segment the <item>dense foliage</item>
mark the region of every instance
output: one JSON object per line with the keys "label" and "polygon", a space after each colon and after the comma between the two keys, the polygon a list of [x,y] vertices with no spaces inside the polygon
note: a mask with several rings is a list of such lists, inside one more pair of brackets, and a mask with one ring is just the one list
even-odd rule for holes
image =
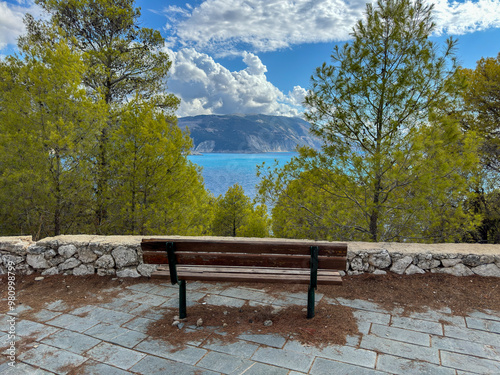
{"label": "dense foliage", "polygon": [[87,154],[92,149],[94,140],[103,118],[104,107],[100,101],[92,101],[81,86],[81,73],[84,69],[81,56],[63,41],[59,40],[49,44],[43,43],[22,45],[23,58],[10,57],[0,65],[0,90],[2,94],[0,116],[0,163],[1,167],[0,184],[0,221],[2,234],[28,233],[38,236],[86,229],[86,223],[91,221],[89,208],[93,192],[91,180],[92,163]]}
{"label": "dense foliage", "polygon": [[170,63],[167,55],[159,50],[164,41],[158,31],[139,27],[139,9],[133,7],[133,1],[81,0],[70,1],[38,0],[39,4],[52,15],[49,21],[37,20],[28,15],[25,20],[28,33],[19,40],[19,55],[9,57],[0,63],[0,159],[1,171],[0,218],[2,234],[31,234],[37,237],[64,233],[137,234],[155,233],[170,234],[204,234],[207,230],[209,194],[205,191],[199,169],[185,158],[192,146],[191,138],[177,127],[174,112],[180,101],[163,90]]}
{"label": "dense foliage", "polygon": [[254,205],[244,193],[243,189],[240,185],[236,184],[230,187],[224,196],[220,196],[216,199],[215,204],[214,215],[212,223],[212,234],[219,236],[246,237],[269,237],[269,221],[267,212],[267,208],[263,205]]}
{"label": "dense foliage", "polygon": [[465,80],[467,84],[466,89],[462,92],[463,102],[462,123],[465,131],[473,130],[477,132],[483,140],[481,150],[482,162],[488,172],[491,172],[497,184],[500,173],[500,54],[495,58],[483,58],[478,61],[476,69],[472,70],[468,69],[460,69],[459,73]]}
{"label": "dense foliage", "polygon": [[473,131],[479,135],[481,142],[479,149],[483,173],[480,180],[475,187],[475,195],[467,202],[468,208],[471,212],[481,216],[481,224],[466,235],[464,239],[470,241],[486,243],[500,243],[500,112],[500,54],[495,58],[483,58],[478,61],[475,69],[460,69],[459,74],[466,84],[465,90],[462,91],[462,98],[463,102],[458,115],[464,131],[468,132]]}

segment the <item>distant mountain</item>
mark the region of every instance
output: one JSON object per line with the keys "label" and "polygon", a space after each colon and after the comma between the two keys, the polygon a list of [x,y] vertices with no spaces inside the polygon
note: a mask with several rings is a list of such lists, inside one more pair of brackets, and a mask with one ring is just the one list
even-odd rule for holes
{"label": "distant mountain", "polygon": [[315,148],[319,148],[321,144],[320,140],[309,133],[310,124],[302,119],[280,116],[256,115],[202,115],[198,116],[178,118],[178,126],[183,130],[187,125],[194,143],[194,151],[202,153],[218,152],[223,153],[252,153],[275,152],[288,152],[295,151],[297,145],[305,145]]}

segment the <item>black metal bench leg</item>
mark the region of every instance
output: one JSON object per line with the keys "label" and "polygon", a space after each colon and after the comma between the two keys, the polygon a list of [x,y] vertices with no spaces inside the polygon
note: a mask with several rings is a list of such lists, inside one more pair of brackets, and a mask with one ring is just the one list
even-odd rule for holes
{"label": "black metal bench leg", "polygon": [[315,314],[314,309],[315,311],[315,290],[317,286],[317,279],[319,260],[319,246],[311,246],[310,249],[311,253],[310,268],[310,281],[308,293],[307,319],[313,318]]}
{"label": "black metal bench leg", "polygon": [[315,313],[315,288],[310,286],[309,285],[308,294],[308,298],[307,315],[307,319],[310,319],[314,317]]}
{"label": "black metal bench leg", "polygon": [[179,280],[179,318],[182,319],[186,318],[187,314],[186,309],[186,284],[185,280]]}

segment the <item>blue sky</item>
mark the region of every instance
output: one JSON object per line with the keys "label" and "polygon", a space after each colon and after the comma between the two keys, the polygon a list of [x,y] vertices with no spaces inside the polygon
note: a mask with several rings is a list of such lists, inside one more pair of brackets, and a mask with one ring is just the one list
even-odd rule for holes
{"label": "blue sky", "polygon": [[[347,42],[354,23],[363,16],[366,0],[191,0],[177,1],[137,0],[136,4],[141,8],[141,26],[159,29],[167,41],[165,49],[169,54],[173,63],[168,82],[168,91],[177,94],[182,100],[177,116],[208,114],[251,113],[294,116],[302,112],[301,102],[310,84],[310,77],[316,67],[327,61],[335,44]],[[500,51],[500,0],[483,0],[461,1],[436,0],[433,14],[437,27],[433,40],[441,45],[448,36],[456,37],[459,42],[456,54],[462,67],[473,68],[480,57],[495,57]],[[22,18],[27,11],[37,17],[43,15],[32,0],[0,0],[0,56],[15,52],[16,38],[24,32]]]}

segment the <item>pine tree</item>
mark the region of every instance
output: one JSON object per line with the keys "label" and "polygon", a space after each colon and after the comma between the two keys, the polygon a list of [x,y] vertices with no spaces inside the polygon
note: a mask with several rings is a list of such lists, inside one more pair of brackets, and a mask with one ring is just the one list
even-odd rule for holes
{"label": "pine tree", "polygon": [[[261,185],[261,195],[278,203],[272,214],[282,222],[295,227],[293,234],[302,231],[313,237],[326,237],[334,239],[389,240],[422,240],[445,241],[474,224],[474,219],[467,216],[461,205],[468,192],[467,180],[476,163],[474,134],[464,136],[455,122],[446,117],[446,109],[456,95],[454,82],[455,66],[453,60],[454,41],[449,39],[443,54],[429,38],[435,26],[431,19],[432,7],[419,0],[379,0],[375,6],[367,5],[365,19],[358,22],[353,31],[353,41],[333,50],[331,66],[325,63],[317,69],[312,79],[312,88],[304,103],[310,110],[305,114],[314,134],[322,138],[325,143],[321,151],[302,149],[299,157],[280,170],[269,172]],[[283,221],[286,215],[296,220]]]}
{"label": "pine tree", "polygon": [[482,215],[481,225],[475,230],[470,232],[465,239],[469,241],[478,242],[500,243],[500,113],[500,52],[496,58],[483,58],[478,61],[475,69],[459,69],[460,77],[465,81],[466,87],[462,94],[463,106],[457,115],[465,131],[475,131],[479,136],[481,141],[480,152],[482,169],[481,174],[482,179],[478,182],[475,188],[475,196],[468,201],[468,207],[471,212]]}
{"label": "pine tree", "polygon": [[500,174],[500,52],[496,58],[482,58],[477,63],[476,69],[460,69],[460,75],[465,79],[467,86],[463,93],[464,108],[461,119],[463,125],[466,130],[472,130],[478,133],[484,141],[481,148],[482,162],[487,171],[494,174],[493,178],[497,180],[497,187]]}
{"label": "pine tree", "polygon": [[[131,96],[138,94],[145,100],[150,99],[168,113],[173,113],[180,101],[173,95],[165,93],[165,81],[171,64],[167,54],[161,51],[165,41],[158,30],[139,27],[140,8],[134,8],[134,0],[73,0],[69,1],[57,0],[38,0],[35,2],[51,15],[50,24],[57,26],[62,34],[72,42],[74,48],[82,52],[86,65],[90,68],[84,73],[83,81],[92,96],[99,100],[103,99],[107,106],[107,119],[100,131],[98,146],[94,152],[94,172],[95,202],[94,206],[96,231],[105,234],[113,224],[109,221],[108,213],[114,194],[111,188],[112,171],[110,167],[109,153],[111,148],[110,141],[113,132],[118,126],[117,120],[120,115],[121,105]],[[28,18],[28,28],[32,38],[43,36],[48,23]]]}
{"label": "pine tree", "polygon": [[214,235],[219,236],[246,237],[267,237],[269,233],[268,225],[267,210],[265,206],[260,206],[254,207],[249,198],[244,194],[244,190],[239,184],[235,184],[227,190],[224,196],[221,195],[217,198],[214,211],[214,215],[212,223],[212,231]]}
{"label": "pine tree", "polygon": [[203,234],[209,220],[207,207],[209,197],[204,187],[200,172],[185,156],[192,147],[192,141],[188,134],[183,132],[153,104],[148,101],[144,102],[140,96],[136,96],[134,100],[130,101],[123,110],[119,119],[119,126],[110,142],[114,147],[111,153],[111,167],[114,172],[115,195],[114,204],[109,213],[114,233],[145,234],[159,233],[166,234],[182,234],[199,235]]}
{"label": "pine tree", "polygon": [[82,74],[85,70],[80,54],[68,45],[65,40],[52,33],[50,42],[27,43],[21,39],[20,45],[22,57],[9,56],[0,66],[0,89],[3,93],[0,115],[0,162],[2,166],[0,203],[1,232],[5,234],[31,234],[37,238],[48,235],[56,235],[72,230],[86,230],[84,223],[92,200],[92,191],[89,161],[86,156],[100,123],[103,106],[90,100],[81,86]]}

